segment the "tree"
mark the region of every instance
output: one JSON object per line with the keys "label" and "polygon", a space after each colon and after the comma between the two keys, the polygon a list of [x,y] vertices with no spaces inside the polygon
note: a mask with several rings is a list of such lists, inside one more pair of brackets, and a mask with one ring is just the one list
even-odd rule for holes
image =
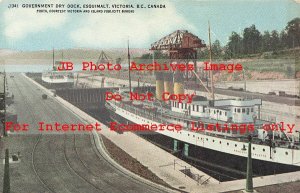
{"label": "tree", "polygon": [[229,37],[229,41],[227,45],[227,50],[226,48],[225,53],[228,57],[228,54],[232,59],[232,57],[236,57],[240,55],[241,54],[243,50],[242,49],[242,40],[241,36],[237,33],[236,32],[232,32],[231,36]]}
{"label": "tree", "polygon": [[291,49],[292,48],[300,46],[300,18],[296,18],[290,21],[289,21],[285,29],[286,29],[287,34],[288,38],[288,45]]}
{"label": "tree", "polygon": [[219,58],[220,57],[222,52],[222,48],[219,40],[216,40],[212,45],[212,53],[214,58]]}
{"label": "tree", "polygon": [[199,59],[208,59],[209,57],[209,52],[207,47],[199,51],[198,56]]}
{"label": "tree", "polygon": [[253,54],[258,53],[259,49],[261,46],[261,36],[260,32],[256,29],[255,25],[251,25],[250,27],[244,29],[243,34],[243,43],[244,53],[247,54]]}
{"label": "tree", "polygon": [[283,49],[288,48],[288,37],[286,32],[284,31],[286,30],[282,30],[280,34],[280,49]]}
{"label": "tree", "polygon": [[273,51],[277,51],[280,47],[280,40],[278,32],[275,30],[274,29],[271,33],[271,41],[270,39],[271,49]]}
{"label": "tree", "polygon": [[266,52],[271,50],[271,36],[269,32],[270,31],[265,31],[262,37],[262,51]]}

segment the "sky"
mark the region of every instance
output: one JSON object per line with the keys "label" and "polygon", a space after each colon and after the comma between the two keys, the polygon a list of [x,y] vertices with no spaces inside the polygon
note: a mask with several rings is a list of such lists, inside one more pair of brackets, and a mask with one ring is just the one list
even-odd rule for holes
{"label": "sky", "polygon": [[[208,21],[210,21],[212,34],[212,41],[219,39],[222,45],[226,44],[231,33],[235,31],[241,34],[243,29],[254,24],[262,32],[266,30],[276,30],[280,31],[286,27],[288,21],[296,17],[300,17],[300,0],[165,0],[117,0],[113,1],[109,0],[39,0],[0,0],[0,49],[27,50],[43,50],[75,48],[125,48],[129,38],[131,47],[140,48],[149,48],[152,43],[178,29],[185,29],[196,35],[208,43]],[[135,13],[129,14],[77,14],[73,13],[59,14],[37,14],[34,9],[24,9],[20,8],[24,4],[34,4],[32,3],[95,4],[156,4],[165,4],[167,9],[135,9]],[[19,9],[8,9],[8,4],[18,3]]]}

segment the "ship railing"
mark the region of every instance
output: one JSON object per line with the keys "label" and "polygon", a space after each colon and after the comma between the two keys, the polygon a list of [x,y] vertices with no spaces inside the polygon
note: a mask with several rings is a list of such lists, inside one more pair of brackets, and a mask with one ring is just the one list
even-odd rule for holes
{"label": "ship railing", "polygon": [[165,123],[169,121],[163,116],[161,116],[162,112],[159,109],[154,111],[148,110],[144,109],[146,108],[140,109],[142,108],[134,107],[134,106],[123,103],[115,103],[115,105],[124,109],[130,112],[143,117],[159,123]]}

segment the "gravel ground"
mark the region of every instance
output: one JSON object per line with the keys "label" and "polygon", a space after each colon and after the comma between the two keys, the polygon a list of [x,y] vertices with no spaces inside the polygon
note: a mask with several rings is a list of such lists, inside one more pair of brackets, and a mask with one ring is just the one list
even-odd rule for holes
{"label": "gravel ground", "polygon": [[125,168],[138,175],[155,183],[157,183],[167,187],[171,187],[169,185],[157,176],[151,171],[146,167],[140,163],[140,162],[133,158],[128,154],[108,139],[105,136],[101,135],[102,138],[105,146],[108,152],[113,159],[119,164]]}

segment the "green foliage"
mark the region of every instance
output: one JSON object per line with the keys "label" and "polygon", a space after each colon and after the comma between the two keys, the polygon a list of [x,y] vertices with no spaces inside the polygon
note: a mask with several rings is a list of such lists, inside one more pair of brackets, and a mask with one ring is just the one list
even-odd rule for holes
{"label": "green foliage", "polygon": [[259,52],[260,50],[262,39],[260,32],[256,29],[255,25],[251,25],[249,28],[245,28],[243,32],[243,53],[246,54],[255,54]]}
{"label": "green foliage", "polygon": [[251,25],[251,26],[244,29],[242,36],[235,32],[234,32],[229,36],[229,40],[226,46],[224,46],[224,51],[223,58],[226,59],[234,58],[251,57],[255,57],[260,56],[264,51],[265,53],[261,56],[265,58],[280,57],[281,53],[280,51],[286,49],[294,48],[300,46],[300,18],[296,18],[287,23],[286,29],[279,32],[275,30],[270,32],[266,31],[262,34],[256,29],[255,25]]}
{"label": "green foliage", "polygon": [[292,48],[300,46],[300,18],[295,18],[289,22],[288,23],[285,29],[286,29],[287,33],[287,44],[289,48]]}

